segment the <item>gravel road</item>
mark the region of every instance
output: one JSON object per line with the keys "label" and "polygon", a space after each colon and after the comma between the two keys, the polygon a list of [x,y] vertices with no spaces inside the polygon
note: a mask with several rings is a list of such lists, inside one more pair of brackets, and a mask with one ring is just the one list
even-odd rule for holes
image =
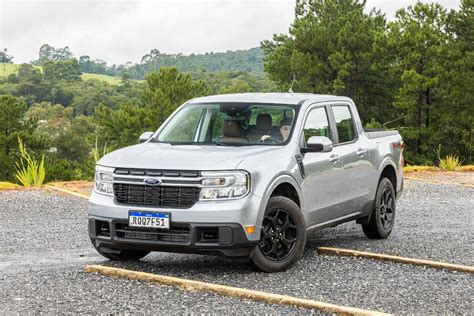
{"label": "gravel road", "polygon": [[311,313],[315,311],[222,297],[212,294],[183,291],[173,287],[136,281],[121,280],[83,272],[83,268],[88,264],[103,264],[137,270],[289,295],[343,305],[399,314],[418,313],[469,313],[473,310],[472,297],[472,276],[467,274],[370,260],[317,254],[317,246],[331,246],[384,253],[470,265],[474,264],[474,253],[471,244],[473,227],[474,189],[460,186],[407,181],[406,190],[398,205],[396,228],[388,240],[374,241],[366,239],[358,225],[351,223],[309,234],[305,255],[292,270],[275,274],[257,273],[246,264],[236,263],[224,258],[196,255],[152,253],[139,263],[111,263],[96,254],[89,242],[86,229],[87,201],[73,196],[34,190],[0,192],[0,214],[1,218],[0,241],[0,312],[52,312],[103,313],[126,312],[181,313],[195,312],[238,313]]}

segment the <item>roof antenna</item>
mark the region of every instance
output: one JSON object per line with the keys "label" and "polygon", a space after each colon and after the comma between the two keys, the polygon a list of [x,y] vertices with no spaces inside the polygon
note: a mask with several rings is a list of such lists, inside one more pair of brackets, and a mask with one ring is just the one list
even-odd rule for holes
{"label": "roof antenna", "polygon": [[296,77],[294,74],[293,77],[290,87],[288,91],[288,93],[293,93],[291,94],[295,93],[293,91],[293,87],[295,80],[296,82]]}

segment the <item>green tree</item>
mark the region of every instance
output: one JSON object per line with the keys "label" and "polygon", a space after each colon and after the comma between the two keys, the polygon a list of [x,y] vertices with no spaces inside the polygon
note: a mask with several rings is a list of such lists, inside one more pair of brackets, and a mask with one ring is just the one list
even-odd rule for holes
{"label": "green tree", "polygon": [[84,116],[78,116],[73,120],[68,128],[63,129],[55,139],[53,144],[57,149],[58,156],[67,160],[77,162],[84,162],[90,157],[92,148],[90,140],[87,139],[87,135],[92,135],[95,131],[95,125],[91,120]]}
{"label": "green tree", "polygon": [[19,81],[29,81],[36,84],[40,83],[42,81],[43,77],[41,70],[29,64],[24,63],[19,65],[17,75]]}
{"label": "green tree", "polygon": [[147,85],[142,94],[142,101],[150,118],[151,126],[147,127],[154,129],[161,125],[168,116],[180,105],[192,98],[208,94],[208,92],[203,81],[196,81],[192,79],[191,75],[179,72],[177,68],[161,68],[158,73],[154,73],[150,74],[145,78]]}
{"label": "green tree", "polygon": [[52,57],[54,53],[55,48],[47,44],[43,44],[40,48],[39,51],[39,55],[38,59],[33,63],[36,65],[41,65],[50,60],[52,60]]}
{"label": "green tree", "polygon": [[23,137],[25,133],[24,125],[22,121],[26,108],[26,104],[14,96],[6,95],[1,95],[0,98],[0,172],[0,179],[5,180],[12,180],[15,169],[15,162],[17,155],[16,151],[18,142],[18,137]]}
{"label": "green tree", "polygon": [[455,154],[462,158],[462,162],[466,164],[472,164],[474,125],[474,114],[473,110],[474,90],[472,86],[474,82],[474,0],[462,0],[459,10],[450,12],[448,16],[448,29],[453,38],[447,43],[448,47],[447,58],[440,60],[443,64],[443,70],[440,75],[439,83],[441,92],[438,97],[439,101],[435,106],[435,112],[436,116],[432,119],[434,128],[432,129],[434,146],[441,144],[444,153]]}
{"label": "green tree", "polygon": [[74,55],[70,50],[68,46],[61,48],[56,49],[48,44],[44,44],[40,47],[39,51],[39,55],[37,60],[32,63],[39,66],[44,64],[49,61],[63,61],[74,58]]}
{"label": "green tree", "polygon": [[397,11],[395,21],[389,24],[389,46],[394,54],[393,67],[394,75],[401,77],[401,86],[397,92],[394,104],[403,113],[404,119],[400,121],[402,128],[403,135],[408,146],[409,152],[414,155],[407,158],[423,163],[427,157],[434,155],[433,148],[430,144],[433,128],[433,119],[439,114],[438,109],[440,102],[440,80],[444,70],[442,60],[447,58],[447,45],[452,39],[450,35],[446,30],[447,20],[447,12],[440,4],[425,4],[418,2],[413,6]]}
{"label": "green tree", "polygon": [[386,23],[384,16],[378,11],[364,12],[365,1],[357,0],[297,0],[295,12],[295,19],[289,30],[289,35],[275,34],[272,40],[262,41],[262,47],[266,54],[264,68],[283,91],[287,91],[293,78],[297,78],[292,90],[296,92],[306,92],[327,94],[345,95],[351,97],[356,103],[363,121],[367,121],[373,117],[379,119],[381,113],[386,114],[386,106],[391,94],[390,89],[391,81],[388,75],[389,65],[385,56],[380,50],[384,47],[386,39],[385,35]]}
{"label": "green tree", "polygon": [[[123,103],[116,111],[102,104],[95,110],[95,118],[99,126],[99,134],[104,142],[107,142],[107,148],[114,149],[137,143],[139,135],[144,132],[156,130],[177,107],[192,98],[207,94],[204,82],[193,80],[190,75],[181,73],[175,68],[161,68],[159,72],[150,74],[146,78],[146,85],[141,93],[141,102],[130,103]],[[104,145],[99,143],[99,147]]]}
{"label": "green tree", "polygon": [[74,81],[81,80],[81,74],[79,66],[77,59],[69,59],[62,61],[48,61],[44,63],[43,68],[43,72],[46,79],[52,81],[57,81],[61,80],[70,81]]}
{"label": "green tree", "polygon": [[[98,135],[100,135],[100,139],[107,143],[107,147],[113,150],[119,148],[134,144],[138,142],[138,138],[140,134],[150,129],[152,123],[150,120],[150,116],[146,109],[135,104],[122,104],[117,110],[113,110],[101,104],[95,109],[95,118],[99,126]],[[103,148],[103,143],[99,145]]]}
{"label": "green tree", "polygon": [[226,86],[221,88],[219,91],[220,94],[233,93],[240,93],[251,92],[252,89],[248,83],[242,80],[236,79],[234,79],[230,84]]}
{"label": "green tree", "polygon": [[73,94],[73,99],[70,106],[74,108],[75,114],[92,115],[98,104],[102,103],[108,107],[116,109],[119,104],[129,102],[132,98],[124,95],[118,92],[119,87],[110,85],[105,82],[96,80],[87,80],[76,83],[72,86],[69,87],[69,91]]}
{"label": "green tree", "polygon": [[85,55],[81,56],[80,55],[79,62],[80,70],[81,72],[92,73],[92,62],[89,56]]}
{"label": "green tree", "polygon": [[0,63],[6,64],[9,63],[13,63],[14,56],[8,54],[8,52],[7,48],[6,48],[2,50],[4,51],[0,51]]}

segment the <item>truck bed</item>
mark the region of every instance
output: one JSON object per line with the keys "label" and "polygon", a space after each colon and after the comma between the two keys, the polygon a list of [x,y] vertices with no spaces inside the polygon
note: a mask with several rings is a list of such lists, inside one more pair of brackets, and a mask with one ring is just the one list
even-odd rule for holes
{"label": "truck bed", "polygon": [[388,136],[399,135],[399,132],[396,130],[375,129],[365,129],[365,132],[368,138],[373,139],[384,137]]}

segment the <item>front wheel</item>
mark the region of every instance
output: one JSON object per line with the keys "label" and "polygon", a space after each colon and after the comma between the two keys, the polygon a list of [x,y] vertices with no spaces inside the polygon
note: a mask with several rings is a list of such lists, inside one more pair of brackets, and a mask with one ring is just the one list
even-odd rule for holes
{"label": "front wheel", "polygon": [[371,216],[369,223],[362,225],[363,232],[369,239],[386,239],[390,234],[394,225],[396,208],[395,197],[395,191],[391,181],[387,178],[382,178],[379,182]]}
{"label": "front wheel", "polygon": [[304,218],[298,206],[291,200],[285,197],[279,196],[275,196],[270,198],[264,217],[262,225],[261,237],[260,241],[256,247],[254,255],[252,259],[254,264],[261,270],[267,272],[277,272],[285,270],[292,266],[299,259],[303,253],[306,241],[306,226]]}

